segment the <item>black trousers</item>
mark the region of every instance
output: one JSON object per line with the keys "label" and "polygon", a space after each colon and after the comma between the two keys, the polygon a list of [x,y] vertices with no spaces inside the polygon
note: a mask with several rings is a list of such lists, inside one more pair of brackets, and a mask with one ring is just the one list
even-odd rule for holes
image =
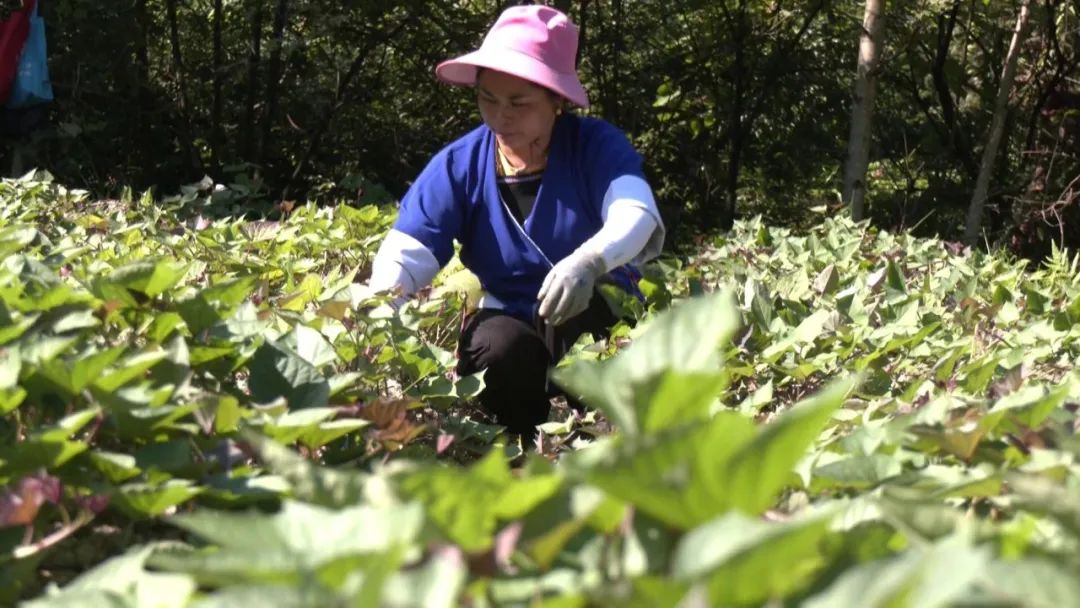
{"label": "black trousers", "polygon": [[[548,371],[584,333],[591,333],[598,339],[606,336],[617,320],[602,295],[595,293],[587,310],[557,327],[550,327],[540,317],[532,323],[496,310],[480,309],[467,320],[458,345],[458,374],[466,375],[485,370],[485,388],[479,395],[480,404],[511,432],[531,437],[537,425],[547,422],[550,409],[550,398],[557,394],[555,385],[548,386]],[[567,396],[572,406],[580,407],[577,401]]]}

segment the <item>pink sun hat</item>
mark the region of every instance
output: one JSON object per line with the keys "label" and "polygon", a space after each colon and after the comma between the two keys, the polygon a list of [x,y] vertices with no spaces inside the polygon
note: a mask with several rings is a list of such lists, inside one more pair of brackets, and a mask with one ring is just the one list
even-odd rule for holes
{"label": "pink sun hat", "polygon": [[503,12],[487,34],[480,48],[468,54],[443,62],[436,67],[436,76],[446,83],[463,86],[472,86],[476,84],[478,68],[487,68],[516,76],[552,90],[578,106],[585,108],[589,105],[588,96],[576,74],[576,58],[578,43],[578,29],[565,14],[551,7],[540,5],[511,6]]}

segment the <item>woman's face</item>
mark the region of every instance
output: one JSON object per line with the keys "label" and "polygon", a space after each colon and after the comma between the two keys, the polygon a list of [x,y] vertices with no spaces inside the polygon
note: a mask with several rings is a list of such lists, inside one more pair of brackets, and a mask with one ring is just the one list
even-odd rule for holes
{"label": "woman's face", "polygon": [[546,89],[520,78],[490,69],[484,69],[477,80],[478,103],[483,121],[495,134],[501,146],[523,151],[526,146],[539,143],[546,145],[562,100]]}

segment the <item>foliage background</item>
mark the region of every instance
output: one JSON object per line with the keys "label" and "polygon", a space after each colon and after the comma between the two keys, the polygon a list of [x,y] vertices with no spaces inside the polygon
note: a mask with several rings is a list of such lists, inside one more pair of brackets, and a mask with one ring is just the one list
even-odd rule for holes
{"label": "foliage background", "polygon": [[574,606],[1074,606],[1080,601],[1080,425],[1080,258],[1057,251],[1035,271],[1009,256],[829,217],[804,234],[745,220],[686,259],[668,258],[646,267],[646,302],[624,301],[636,324],[618,323],[609,340],[581,339],[553,373],[553,380],[593,408],[579,416],[560,403],[528,455],[470,403],[484,378],[455,375],[453,348],[468,305],[452,267],[435,280],[435,287],[395,310],[355,278],[374,253],[393,216],[373,205],[299,206],[279,222],[233,218],[242,200],[226,189],[188,187],[180,197],[98,201],[47,180],[29,177],[0,183],[0,605],[65,606]]}
{"label": "foliage background", "polygon": [[[486,1],[162,0],[46,0],[41,7],[49,31],[50,65],[57,97],[38,129],[18,135],[28,116],[4,116],[8,134],[0,167],[14,176],[33,165],[50,169],[62,183],[114,197],[126,186],[169,193],[206,175],[264,200],[387,201],[399,198],[430,154],[479,121],[470,92],[437,85],[431,72],[438,61],[473,48],[506,3]],[[837,206],[849,125],[850,93],[863,6],[854,1],[565,0],[557,3],[581,26],[580,70],[595,103],[589,112],[624,127],[644,154],[667,221],[678,236],[728,227],[734,218],[762,214],[773,224],[806,226],[816,205]],[[961,230],[1018,1],[918,0],[887,5],[871,155],[870,216],[880,225],[952,238]],[[1066,0],[1037,2],[1025,40],[1004,141],[991,187],[988,239],[1037,260],[1049,253],[1050,241],[1077,246],[1077,194],[1080,85],[1080,2]]]}

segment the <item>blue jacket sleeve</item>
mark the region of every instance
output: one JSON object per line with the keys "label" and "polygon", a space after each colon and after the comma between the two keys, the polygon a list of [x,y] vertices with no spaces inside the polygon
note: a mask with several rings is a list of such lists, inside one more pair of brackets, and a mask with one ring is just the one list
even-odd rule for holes
{"label": "blue jacket sleeve", "polygon": [[606,122],[598,121],[583,133],[583,168],[590,199],[599,212],[613,182],[620,177],[629,176],[645,179],[642,159],[626,135],[616,127]]}
{"label": "blue jacket sleeve", "polygon": [[454,253],[453,240],[459,239],[464,222],[466,204],[464,186],[463,168],[455,166],[454,159],[449,149],[444,149],[432,158],[402,199],[394,229],[414,238],[425,246],[435,257],[441,267],[448,263]]}

